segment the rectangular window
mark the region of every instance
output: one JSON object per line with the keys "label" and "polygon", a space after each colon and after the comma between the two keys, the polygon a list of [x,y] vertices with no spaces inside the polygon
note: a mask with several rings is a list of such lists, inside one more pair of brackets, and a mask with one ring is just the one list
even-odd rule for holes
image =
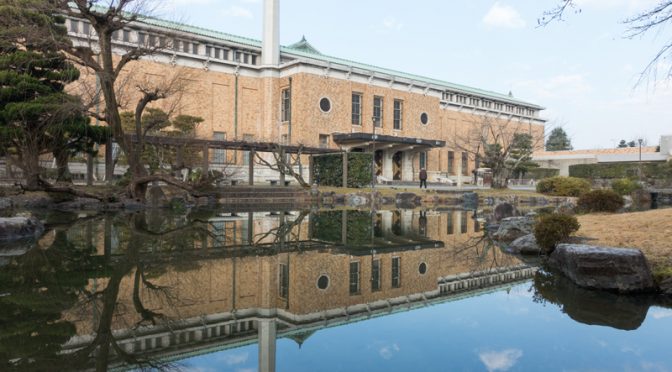
{"label": "rectangular window", "polygon": [[467,174],[468,176],[468,153],[466,152],[462,152],[462,157],[461,161],[462,169],[462,175],[466,176]]}
{"label": "rectangular window", "polygon": [[322,148],[329,148],[329,135],[321,134],[319,136],[319,147]]}
{"label": "rectangular window", "polygon": [[291,93],[289,88],[284,88],[281,93],[281,122],[289,122],[291,119]]}
{"label": "rectangular window", "polygon": [[447,218],[447,234],[449,235],[453,235],[454,233],[453,213],[454,212],[449,212],[446,214]]}
{"label": "rectangular window", "polygon": [[190,51],[190,43],[186,41],[183,41],[182,44],[182,51],[185,53],[189,53]]}
{"label": "rectangular window", "polygon": [[90,24],[85,22],[83,22],[82,25],[83,29],[83,33],[87,35],[91,34],[90,33]]}
{"label": "rectangular window", "polygon": [[391,272],[391,284],[393,288],[400,288],[401,284],[400,279],[400,263],[401,257],[392,257]]}
{"label": "rectangular window", "polygon": [[383,97],[378,96],[374,96],[373,103],[373,117],[374,125],[379,128],[383,126]]}
{"label": "rectangular window", "polygon": [[463,234],[467,233],[467,226],[468,216],[466,211],[463,211],[459,213],[461,213],[460,230],[461,234]]}
{"label": "rectangular window", "polygon": [[149,46],[151,47],[155,47],[157,43],[157,37],[154,35],[149,35]]}
{"label": "rectangular window", "polygon": [[403,105],[403,100],[394,100],[394,113],[393,128],[396,130],[401,130],[402,128]]}
{"label": "rectangular window", "polygon": [[455,155],[453,151],[448,151],[448,174],[451,175],[455,175],[454,163],[455,159]]}
{"label": "rectangular window", "polygon": [[360,294],[360,279],[359,262],[350,262],[349,285],[349,292],[351,295]]}
{"label": "rectangular window", "polygon": [[419,165],[420,169],[426,169],[427,167],[427,152],[421,152],[419,155]]}
{"label": "rectangular window", "polygon": [[199,53],[199,44],[195,43],[192,43],[192,52],[193,54],[198,55]]}
{"label": "rectangular window", "polygon": [[130,31],[128,30],[123,30],[122,33],[123,42],[130,42]]}
{"label": "rectangular window", "polygon": [[229,58],[229,51],[225,49],[223,49],[222,52],[222,59],[224,60],[228,60]]}
{"label": "rectangular window", "polygon": [[288,299],[289,275],[289,270],[287,264],[279,264],[279,297],[284,299]]}
{"label": "rectangular window", "polygon": [[352,125],[362,125],[362,94],[358,93],[352,93]]}
{"label": "rectangular window", "polygon": [[241,55],[242,53],[238,51],[234,51],[234,58],[235,62],[241,62]]}
{"label": "rectangular window", "polygon": [[[244,151],[243,154],[242,164],[245,165],[249,165],[250,159],[250,151]],[[243,141],[246,142],[252,142],[254,138],[254,134],[243,134]]]}
{"label": "rectangular window", "polygon": [[219,59],[220,59],[220,55],[221,49],[217,48],[214,48],[214,58]]}
{"label": "rectangular window", "polygon": [[70,20],[70,32],[77,33],[79,32],[79,21],[75,20]]}
{"label": "rectangular window", "polygon": [[212,47],[206,45],[205,50],[205,54],[207,57],[211,57],[212,55]]}
{"label": "rectangular window", "polygon": [[[226,150],[222,149],[213,149],[213,163],[222,164],[226,162]],[[214,133],[213,131],[213,139],[216,140],[226,140],[226,133],[224,132],[219,132],[215,131]]]}
{"label": "rectangular window", "polygon": [[138,33],[138,43],[140,46],[144,46],[146,42],[146,34],[142,33]]}
{"label": "rectangular window", "polygon": [[254,55],[252,56],[251,57],[251,64],[253,65],[257,65],[257,57],[258,56]]}
{"label": "rectangular window", "polygon": [[249,54],[244,54],[243,57],[243,63],[248,64],[249,64],[249,56],[250,58]]}
{"label": "rectangular window", "polygon": [[372,269],[371,285],[372,291],[377,291],[381,290],[381,260],[379,259],[374,259],[372,262]]}

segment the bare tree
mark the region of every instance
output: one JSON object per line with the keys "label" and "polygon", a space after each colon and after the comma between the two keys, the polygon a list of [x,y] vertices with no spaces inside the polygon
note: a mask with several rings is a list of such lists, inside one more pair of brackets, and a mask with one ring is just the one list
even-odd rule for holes
{"label": "bare tree", "polygon": [[[509,118],[505,120],[483,116],[465,131],[454,136],[454,148],[467,153],[471,159],[481,159],[484,166],[491,169],[493,176],[493,187],[498,188],[506,187],[507,180],[513,170],[518,168],[522,162],[530,160],[526,155],[530,155],[533,151],[543,149],[544,139],[543,131],[535,134],[534,128],[531,124]],[[531,145],[526,154],[521,153],[519,137],[524,134],[531,136]]]}
{"label": "bare tree", "polygon": [[265,159],[257,152],[255,153],[256,157],[256,163],[267,167],[272,170],[279,172],[282,175],[290,175],[304,188],[309,188],[310,186],[301,175],[294,170],[294,166],[299,165],[302,153],[302,145],[299,149],[296,154],[286,154],[284,146],[278,144],[274,144],[270,152],[273,154],[274,162],[272,163]]}
{"label": "bare tree", "polygon": [[[672,23],[672,0],[665,0],[650,8],[635,15],[629,16],[622,21],[627,26],[624,36],[630,39],[643,36],[648,33],[652,33],[660,32]],[[555,8],[545,11],[538,20],[538,25],[543,28],[553,22],[562,21],[568,12],[580,13],[581,9],[575,0],[561,0]],[[658,75],[658,69],[663,61],[668,61],[672,60],[672,37],[665,39],[662,46],[645,67],[640,75],[639,84],[645,77],[651,77],[655,80]],[[669,64],[664,72],[664,79],[672,77],[672,64]]]}
{"label": "bare tree", "polygon": [[[144,109],[154,102],[178,95],[184,88],[183,84],[186,80],[177,72],[170,78],[155,84],[139,84],[134,87],[140,95],[134,110],[136,125],[133,133],[137,136],[136,142],[129,140],[123,127],[120,112],[121,103],[118,85],[124,81],[125,68],[132,62],[171,47],[172,38],[166,35],[153,45],[149,44],[149,38],[144,44],[140,43],[133,46],[113,47],[112,35],[153,12],[152,6],[159,3],[151,0],[109,0],[105,1],[83,0],[66,1],[61,0],[61,9],[66,15],[87,20],[95,32],[95,41],[86,43],[77,43],[66,51],[76,63],[94,72],[98,80],[99,90],[92,96],[100,96],[104,105],[103,113],[90,112],[91,116],[106,122],[120,147],[127,157],[132,180],[129,186],[128,195],[144,201],[148,183],[157,180],[165,181],[166,175],[150,176],[141,155],[145,145],[143,139],[149,129],[139,126]],[[190,190],[187,185],[179,182],[171,182],[175,186]],[[123,49],[121,56],[118,51]]]}

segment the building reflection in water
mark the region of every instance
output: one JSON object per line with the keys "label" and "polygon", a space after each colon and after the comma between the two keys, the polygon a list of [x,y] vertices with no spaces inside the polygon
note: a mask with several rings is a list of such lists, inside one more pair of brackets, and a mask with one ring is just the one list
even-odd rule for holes
{"label": "building reflection in water", "polygon": [[[113,216],[81,223],[67,230],[69,244],[83,243],[94,251],[91,260],[106,269],[90,275],[76,305],[63,311],[63,320],[75,325],[76,333],[66,344],[64,355],[74,355],[88,348],[91,368],[104,364],[112,367],[142,362],[155,366],[202,354],[253,343],[259,343],[259,370],[275,371],[276,338],[285,337],[304,342],[309,335],[321,329],[495,290],[532,277],[536,270],[497,249],[484,239],[472,211],[423,212],[406,210],[371,212],[367,211],[287,212],[262,212],[216,215],[206,214],[180,218],[140,213],[132,216]],[[101,342],[100,334],[108,331],[110,345]]]}

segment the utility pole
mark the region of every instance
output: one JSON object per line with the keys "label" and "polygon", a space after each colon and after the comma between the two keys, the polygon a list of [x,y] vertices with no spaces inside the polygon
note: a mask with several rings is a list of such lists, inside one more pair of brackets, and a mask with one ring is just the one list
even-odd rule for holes
{"label": "utility pole", "polygon": [[638,171],[639,175],[639,182],[641,185],[642,179],[642,147],[643,139],[639,138],[641,139],[638,139],[639,147],[639,167]]}

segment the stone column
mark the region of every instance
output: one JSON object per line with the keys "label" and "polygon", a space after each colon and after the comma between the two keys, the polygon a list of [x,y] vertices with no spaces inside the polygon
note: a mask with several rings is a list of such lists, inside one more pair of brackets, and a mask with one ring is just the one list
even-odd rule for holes
{"label": "stone column", "polygon": [[259,366],[258,370],[261,372],[275,372],[276,356],[276,323],[274,319],[260,319],[258,322],[258,328]]}

